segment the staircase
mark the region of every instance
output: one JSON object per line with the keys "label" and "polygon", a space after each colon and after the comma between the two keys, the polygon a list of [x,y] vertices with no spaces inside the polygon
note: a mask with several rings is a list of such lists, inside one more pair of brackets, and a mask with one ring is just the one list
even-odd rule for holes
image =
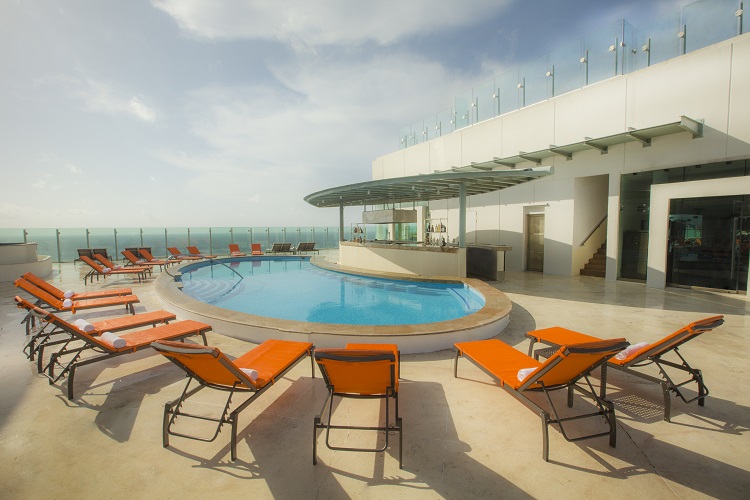
{"label": "staircase", "polygon": [[585,276],[591,276],[604,278],[606,271],[606,242],[602,244],[602,245],[580,272],[580,275]]}

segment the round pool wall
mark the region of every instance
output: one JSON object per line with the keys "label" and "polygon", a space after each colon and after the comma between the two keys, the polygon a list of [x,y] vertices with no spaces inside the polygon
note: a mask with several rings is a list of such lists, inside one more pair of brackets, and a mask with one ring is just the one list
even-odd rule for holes
{"label": "round pool wall", "polygon": [[[180,283],[171,276],[191,267],[189,263],[169,268],[169,272],[162,272],[155,281],[156,292],[165,308],[175,313],[182,319],[193,319],[211,324],[215,332],[255,343],[270,339],[298,340],[311,342],[317,347],[342,347],[349,342],[397,343],[402,353],[421,353],[449,349],[457,342],[491,338],[500,333],[508,324],[512,302],[504,294],[480,280],[465,278],[444,278],[388,273],[376,273],[330,264],[322,257],[313,257],[312,264],[321,268],[366,276],[419,282],[462,283],[473,288],[485,298],[485,305],[479,311],[461,318],[441,322],[390,326],[329,324],[277,319],[229,310],[199,301],[182,292]],[[253,257],[215,259],[225,263],[241,260],[252,260]],[[297,260],[301,257],[286,256],[273,258]]]}

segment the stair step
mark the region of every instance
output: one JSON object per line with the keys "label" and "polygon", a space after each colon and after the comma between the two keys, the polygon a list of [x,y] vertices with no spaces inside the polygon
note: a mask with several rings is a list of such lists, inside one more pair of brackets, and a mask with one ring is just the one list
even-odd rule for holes
{"label": "stair step", "polygon": [[584,269],[579,273],[583,276],[589,276],[596,277],[605,278],[606,274],[605,271],[594,270],[590,269]]}

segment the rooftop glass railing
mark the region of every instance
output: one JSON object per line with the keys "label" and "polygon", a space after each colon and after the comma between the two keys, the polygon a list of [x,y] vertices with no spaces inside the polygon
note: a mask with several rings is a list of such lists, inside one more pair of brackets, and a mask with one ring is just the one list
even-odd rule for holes
{"label": "rooftop glass railing", "polygon": [[700,0],[684,7],[674,17],[657,20],[638,29],[625,20],[620,20],[589,35],[564,45],[550,53],[521,65],[456,96],[451,108],[414,123],[400,130],[398,148],[403,149],[495,117],[616,76],[626,74],[705,47],[744,33],[748,30],[743,26],[744,2],[737,0]]}
{"label": "rooftop glass railing", "polygon": [[[260,244],[263,251],[272,247],[273,243],[290,243],[296,248],[300,242],[316,242],[315,249],[338,249],[340,240],[339,227],[309,226],[307,227],[188,227],[140,228],[0,228],[0,243],[36,242],[38,255],[51,255],[54,262],[71,262],[78,258],[78,249],[106,249],[110,256],[120,259],[120,252],[128,248],[150,248],[154,257],[165,257],[169,255],[166,247],[176,247],[187,254],[187,245],[197,246],[200,251],[207,254],[225,255],[229,253],[229,243],[237,243],[242,251],[249,252],[251,243]],[[344,239],[351,240],[351,228],[344,228]]]}

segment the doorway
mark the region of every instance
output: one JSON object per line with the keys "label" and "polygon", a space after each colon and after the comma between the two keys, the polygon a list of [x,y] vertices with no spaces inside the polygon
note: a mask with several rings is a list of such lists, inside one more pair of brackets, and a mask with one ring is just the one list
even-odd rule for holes
{"label": "doorway", "polygon": [[544,214],[529,214],[527,217],[527,240],[526,245],[527,251],[526,260],[527,264],[526,269],[529,271],[535,271],[542,272],[544,265],[544,238],[545,218]]}

